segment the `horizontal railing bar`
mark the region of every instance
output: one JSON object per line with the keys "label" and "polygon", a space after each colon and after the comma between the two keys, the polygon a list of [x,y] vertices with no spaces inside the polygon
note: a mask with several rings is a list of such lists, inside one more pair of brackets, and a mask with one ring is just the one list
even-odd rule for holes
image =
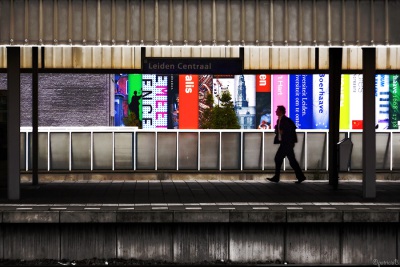
{"label": "horizontal railing bar", "polygon": [[[97,127],[38,127],[38,132],[47,135],[47,151],[39,152],[47,155],[47,171],[60,170],[65,163],[69,166],[65,170],[71,171],[80,170],[73,167],[73,158],[79,157],[79,167],[85,169],[85,163],[90,171],[101,170],[117,171],[122,170],[138,171],[143,170],[152,170],[156,172],[169,170],[216,171],[256,171],[273,170],[273,154],[277,147],[265,139],[274,137],[274,130],[270,129],[141,129],[135,127]],[[329,145],[326,140],[329,133],[329,129],[298,129],[297,133],[304,136],[304,147],[296,151],[305,160],[302,164],[305,171],[321,170],[328,170]],[[377,152],[381,161],[379,171],[385,170],[390,172],[399,169],[394,164],[398,156],[394,152],[400,144],[393,142],[400,133],[400,129],[391,129],[387,130],[376,130],[376,134],[385,134],[383,138],[387,135],[389,144],[388,148],[377,146]],[[355,145],[351,157],[350,171],[360,171],[361,140],[362,130],[343,130],[339,132],[346,137],[350,137]],[[20,127],[20,131],[26,138],[21,147],[21,152],[25,154],[22,170],[31,171],[29,165],[32,159],[31,145],[28,139],[33,127]],[[112,134],[111,152],[107,142],[104,146],[96,142],[96,148],[94,145],[93,134],[104,134]],[[69,151],[62,151],[63,147],[62,143],[52,143],[50,137],[52,133],[66,135],[58,137],[61,141],[67,137]],[[80,133],[89,134],[91,142],[89,152],[79,145],[83,139],[73,133]],[[231,148],[224,135],[230,133],[235,134],[234,136],[240,137]],[[167,153],[169,144],[176,147],[176,153]],[[108,153],[112,153],[112,162],[104,161],[107,157]],[[203,138],[210,138],[210,145],[202,143]],[[94,155],[105,155],[105,158],[97,158],[94,166]],[[72,152],[72,142],[77,142],[76,150]],[[222,153],[222,147],[230,149],[229,153]],[[155,143],[154,149],[150,146],[143,142]],[[187,138],[179,134],[191,133]],[[162,147],[158,147],[159,141],[163,141]],[[192,142],[196,142],[196,153]],[[320,146],[320,142],[326,143],[324,147]],[[254,136],[245,136],[245,135],[258,133]],[[288,165],[285,160],[284,171]],[[40,146],[39,151],[46,147]],[[118,145],[114,144],[119,137],[118,141]],[[317,134],[314,140],[313,134]],[[235,156],[239,162],[236,163]],[[119,133],[128,135],[118,135]],[[132,138],[128,137],[132,133]],[[141,142],[139,147],[137,142]],[[312,151],[316,149],[316,154]],[[317,155],[321,155],[320,160]]]}

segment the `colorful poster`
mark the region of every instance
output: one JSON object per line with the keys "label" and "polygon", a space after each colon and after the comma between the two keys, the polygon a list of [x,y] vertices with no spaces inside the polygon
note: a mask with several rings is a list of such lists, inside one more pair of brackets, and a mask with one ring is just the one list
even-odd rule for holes
{"label": "colorful poster", "polygon": [[375,93],[376,103],[376,113],[375,117],[376,121],[376,129],[381,130],[390,128],[389,127],[389,75],[376,75],[375,80],[375,89],[376,95]]}
{"label": "colorful poster", "polygon": [[313,75],[290,75],[289,78],[290,83],[289,84],[289,94],[290,98],[289,111],[288,116],[290,116],[295,123],[298,129],[312,129],[312,100],[313,92],[312,81]]}
{"label": "colorful poster", "polygon": [[168,129],[178,129],[179,127],[179,82],[178,84],[179,79],[178,75],[170,75],[170,78],[168,92]]}
{"label": "colorful poster", "polygon": [[118,74],[114,75],[114,126],[124,126],[124,119],[128,117],[129,112],[128,103],[128,75],[126,74]]}
{"label": "colorful poster", "polygon": [[[114,126],[124,126],[129,114],[134,113],[141,119],[143,128],[198,129],[204,111],[208,108],[205,103],[207,94],[214,94],[215,105],[219,105],[219,98],[222,92],[226,90],[230,92],[235,111],[242,129],[264,128],[268,129],[273,128],[276,123],[275,109],[277,105],[284,105],[287,110],[287,115],[292,118],[299,129],[329,129],[329,76],[324,74],[316,75],[266,75],[262,74],[254,75],[155,75],[130,74],[119,74],[114,76],[114,88],[115,92],[114,101]],[[375,84],[376,106],[375,115],[377,129],[399,129],[400,115],[400,108],[399,75],[381,75],[376,75]],[[340,130],[357,129],[362,129],[363,123],[363,77],[359,74],[343,74],[341,81],[340,112]],[[186,81],[182,77],[191,77],[192,81]],[[184,119],[180,126],[180,117]],[[181,111],[180,104],[184,105]]]}
{"label": "colorful poster", "polygon": [[313,119],[312,121],[313,125],[313,129],[329,129],[329,75],[323,74],[313,75]]}
{"label": "colorful poster", "polygon": [[231,93],[232,101],[234,98],[234,94],[233,96],[234,88],[234,75],[214,75],[213,80],[213,87],[212,91],[214,96],[214,105],[218,105],[219,103],[219,99],[222,92],[227,90]]}
{"label": "colorful poster", "polygon": [[213,93],[213,76],[211,75],[199,75],[199,97],[198,101],[199,109],[199,128],[202,128],[200,124],[204,113],[209,107],[206,103],[207,95]]}
{"label": "colorful poster", "polygon": [[301,106],[301,117],[300,121],[302,130],[303,129],[312,129],[313,127],[312,123],[313,113],[312,115],[313,109],[313,75],[301,75],[301,95],[302,99]]}
{"label": "colorful poster", "polygon": [[168,97],[169,75],[153,75],[145,74],[142,78],[142,129],[161,128],[168,128]]}
{"label": "colorful poster", "polygon": [[256,75],[256,92],[261,92],[270,93],[271,91],[271,75],[268,75],[263,74],[259,75]]}
{"label": "colorful poster", "polygon": [[272,83],[272,103],[271,107],[272,121],[272,129],[275,126],[277,119],[275,112],[277,105],[281,105],[285,106],[287,114],[290,114],[288,98],[288,91],[289,93],[288,83],[289,75],[282,74],[284,75],[278,74],[280,75],[272,75],[271,79]]}
{"label": "colorful poster", "polygon": [[199,92],[198,75],[179,75],[179,129],[198,129],[199,115],[198,117],[199,112],[199,108],[198,101]]}
{"label": "colorful poster", "polygon": [[142,118],[142,75],[140,74],[128,74],[128,104],[130,114],[131,112],[135,114],[136,118],[137,119],[141,120]]}
{"label": "colorful poster", "polygon": [[256,75],[256,125],[258,129],[272,129],[271,111],[271,75],[265,75]]}
{"label": "colorful poster", "polygon": [[234,105],[235,111],[238,118],[241,129],[256,129],[256,97],[255,90],[256,92],[255,81],[255,75],[236,75],[234,81],[234,88],[230,91]]}
{"label": "colorful poster", "polygon": [[350,77],[350,111],[351,129],[363,129],[363,75],[359,74],[354,74],[356,75],[349,75]]}
{"label": "colorful poster", "polygon": [[392,129],[400,129],[400,110],[399,106],[400,102],[400,80],[399,82],[400,76],[398,75],[390,75],[389,80],[389,104],[390,102],[389,111],[390,120],[389,123],[389,128]]}
{"label": "colorful poster", "polygon": [[346,130],[350,129],[350,75],[344,74],[346,75],[342,75],[341,80],[341,86],[340,105],[340,109],[339,128],[341,130]]}

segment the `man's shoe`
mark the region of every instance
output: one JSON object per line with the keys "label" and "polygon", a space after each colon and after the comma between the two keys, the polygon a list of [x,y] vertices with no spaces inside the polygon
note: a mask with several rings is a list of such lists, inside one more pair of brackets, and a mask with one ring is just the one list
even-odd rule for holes
{"label": "man's shoe", "polygon": [[268,178],[266,179],[272,182],[278,183],[279,181],[279,179],[275,177],[271,177],[273,178]]}
{"label": "man's shoe", "polygon": [[297,179],[299,180],[294,183],[299,184],[302,183],[305,179],[306,181],[306,177],[301,177],[303,178]]}

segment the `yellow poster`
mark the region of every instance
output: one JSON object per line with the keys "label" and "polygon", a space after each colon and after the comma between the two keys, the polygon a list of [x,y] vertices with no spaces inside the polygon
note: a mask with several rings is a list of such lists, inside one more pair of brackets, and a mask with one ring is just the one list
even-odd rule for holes
{"label": "yellow poster", "polygon": [[341,130],[345,130],[350,129],[350,75],[346,74],[343,74],[341,78],[341,86],[340,105],[340,109],[339,128]]}

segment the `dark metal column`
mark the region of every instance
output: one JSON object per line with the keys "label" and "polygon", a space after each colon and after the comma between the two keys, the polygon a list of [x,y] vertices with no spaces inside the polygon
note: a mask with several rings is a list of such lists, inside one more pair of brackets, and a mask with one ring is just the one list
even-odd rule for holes
{"label": "dark metal column", "polygon": [[38,125],[38,47],[32,47],[32,184],[37,186],[38,182]]}
{"label": "dark metal column", "polygon": [[8,175],[7,179],[8,199],[15,200],[20,198],[20,47],[7,47],[7,89],[8,93],[7,114],[7,159]]}
{"label": "dark metal column", "polygon": [[376,61],[376,48],[362,48],[363,56],[363,135],[362,140],[363,148],[363,198],[376,198],[376,154],[375,115],[375,110],[376,106],[375,101],[375,83]]}
{"label": "dark metal column", "polygon": [[329,51],[329,184],[333,186],[336,189],[338,185],[338,157],[337,144],[339,141],[339,127],[340,105],[341,82],[342,52],[342,48],[330,48]]}

